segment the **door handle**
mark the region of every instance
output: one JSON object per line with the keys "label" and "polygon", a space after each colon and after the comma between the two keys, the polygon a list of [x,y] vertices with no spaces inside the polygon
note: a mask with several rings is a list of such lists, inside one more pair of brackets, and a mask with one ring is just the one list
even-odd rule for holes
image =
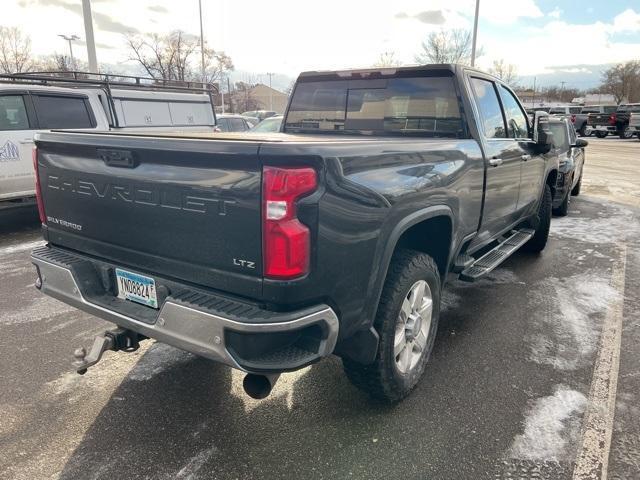
{"label": "door handle", "polygon": [[490,159],[489,160],[489,164],[494,167],[496,167],[502,164],[503,162],[504,161],[500,158],[492,158]]}
{"label": "door handle", "polygon": [[531,155],[527,154],[523,154],[521,157],[523,161],[527,161],[531,159]]}

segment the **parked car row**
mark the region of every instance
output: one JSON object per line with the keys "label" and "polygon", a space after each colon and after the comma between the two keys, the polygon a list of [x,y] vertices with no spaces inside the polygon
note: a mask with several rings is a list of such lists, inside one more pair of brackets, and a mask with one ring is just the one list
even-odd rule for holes
{"label": "parked car row", "polygon": [[535,111],[542,110],[548,112],[551,116],[569,118],[573,124],[577,133],[581,136],[590,136],[594,134],[599,138],[603,138],[610,134],[617,135],[621,138],[628,139],[636,134],[640,140],[640,130],[636,123],[637,119],[630,123],[632,114],[640,115],[640,102],[631,104],[609,105],[592,105],[583,107],[572,105],[549,107],[544,108],[528,109],[530,115]]}

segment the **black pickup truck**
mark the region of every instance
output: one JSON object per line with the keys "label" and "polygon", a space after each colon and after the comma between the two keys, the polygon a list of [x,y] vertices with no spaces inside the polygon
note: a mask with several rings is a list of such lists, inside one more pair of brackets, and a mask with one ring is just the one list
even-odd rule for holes
{"label": "black pickup truck", "polygon": [[587,124],[594,130],[597,137],[602,138],[606,137],[609,133],[618,135],[622,139],[627,139],[632,138],[635,133],[634,129],[629,124],[630,118],[632,113],[640,113],[640,104],[637,103],[633,104],[620,104],[617,108],[615,112],[609,113],[589,113]]}
{"label": "black pickup truck", "polygon": [[470,282],[488,273],[519,248],[540,253],[547,241],[559,161],[549,153],[553,140],[544,113],[537,113],[532,123],[511,88],[488,74],[454,64],[390,69],[303,73],[298,78],[280,132],[268,135],[218,134],[135,135],[56,132],[38,134],[35,156],[38,197],[46,245],[31,253],[38,275],[36,286],[43,292],[119,326],[97,337],[90,351],[76,350],[76,369],[82,374],[108,350],[134,351],[143,339],[152,338],[245,371],[244,389],[255,398],[265,398],[281,373],[299,369],[333,353],[342,357],[347,376],[359,387],[389,402],[406,397],[422,375],[436,336],[443,283],[454,275]]}

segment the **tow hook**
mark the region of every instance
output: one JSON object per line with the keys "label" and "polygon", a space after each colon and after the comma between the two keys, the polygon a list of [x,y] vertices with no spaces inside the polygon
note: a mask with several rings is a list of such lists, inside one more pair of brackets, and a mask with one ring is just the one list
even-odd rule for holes
{"label": "tow hook", "polygon": [[102,334],[95,337],[95,338],[89,354],[83,346],[75,350],[74,355],[74,366],[78,374],[83,375],[87,372],[87,369],[100,361],[104,352],[108,350],[116,351],[135,352],[139,347],[139,341],[148,338],[132,331],[120,328],[106,331]]}

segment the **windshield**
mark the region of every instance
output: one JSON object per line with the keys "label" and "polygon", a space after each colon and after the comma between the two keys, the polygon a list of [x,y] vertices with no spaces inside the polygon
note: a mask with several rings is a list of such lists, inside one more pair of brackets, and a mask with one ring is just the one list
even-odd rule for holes
{"label": "windshield", "polygon": [[632,105],[621,105],[619,106],[617,111],[620,112],[640,112],[640,104],[634,104]]}
{"label": "windshield", "polygon": [[388,135],[417,135],[435,137],[461,137],[463,133],[462,121],[455,87],[452,77],[419,77],[415,78],[395,78],[387,79],[318,81],[301,83],[296,86],[284,127],[284,132],[301,132],[346,133]]}

